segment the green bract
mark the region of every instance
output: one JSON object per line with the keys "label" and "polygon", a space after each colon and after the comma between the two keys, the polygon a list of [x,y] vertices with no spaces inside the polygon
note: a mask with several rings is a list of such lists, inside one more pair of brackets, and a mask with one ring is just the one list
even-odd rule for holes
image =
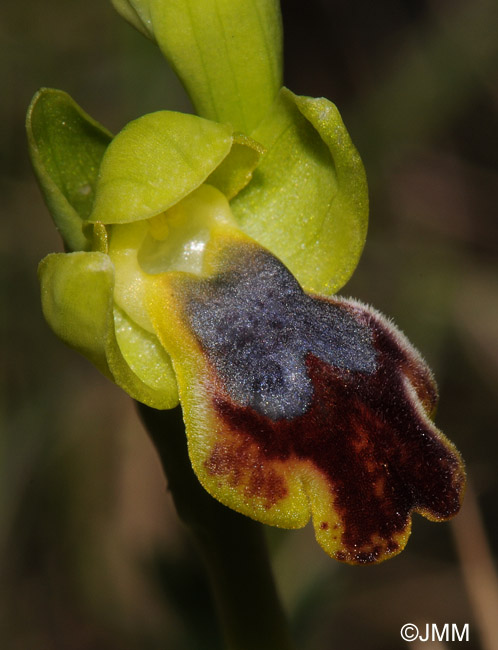
{"label": "green bract", "polygon": [[156,276],[177,270],[201,273],[204,249],[211,237],[227,228],[241,230],[280,257],[305,289],[331,295],[347,281],[358,261],[366,235],[368,198],[363,167],[335,106],[327,100],[297,96],[281,86],[281,24],[277,1],[208,0],[202,3],[185,0],[114,0],[115,7],[136,27],[156,41],[180,75],[201,117],[163,110],[135,119],[114,137],[90,117],[64,92],[44,88],[36,94],[28,111],[27,128],[32,159],[43,193],[69,253],[48,256],[40,265],[43,308],[48,323],[63,340],[89,358],[103,372],[136,399],[156,408],[171,408],[178,402],[175,375],[169,356],[157,338],[148,310]]}

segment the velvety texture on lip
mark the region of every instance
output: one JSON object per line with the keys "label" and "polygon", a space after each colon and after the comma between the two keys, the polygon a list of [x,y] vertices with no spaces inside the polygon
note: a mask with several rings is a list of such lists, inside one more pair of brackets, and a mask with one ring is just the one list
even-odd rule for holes
{"label": "velvety texture on lip", "polygon": [[167,293],[177,306],[178,322],[169,325],[169,336],[176,340],[171,349],[184,409],[192,461],[202,483],[218,500],[261,521],[287,527],[301,527],[312,513],[317,539],[327,552],[339,560],[359,564],[378,562],[399,552],[407,544],[413,511],[435,520],[447,519],[459,510],[465,481],[462,462],[458,453],[431,421],[438,395],[430,370],[404,336],[379,313],[355,301],[322,298],[304,293],[287,269],[269,252],[252,243],[237,241],[219,248],[210,276],[201,279],[179,274],[171,279]]}
{"label": "velvety texture on lip", "polygon": [[305,294],[295,279],[276,258],[264,249],[255,251],[243,249],[239,251],[229,270],[192,286],[186,310],[190,326],[206,352],[234,402],[241,406],[251,406],[256,412],[272,420],[291,419],[308,412],[313,396],[313,385],[306,367],[306,356],[311,354],[345,371],[372,373],[376,367],[376,351],[373,344],[371,331],[348,312],[331,302],[318,300]]}

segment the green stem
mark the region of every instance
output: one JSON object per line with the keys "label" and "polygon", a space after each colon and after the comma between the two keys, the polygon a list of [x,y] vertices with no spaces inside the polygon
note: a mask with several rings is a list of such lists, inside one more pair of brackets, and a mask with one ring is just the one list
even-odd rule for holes
{"label": "green stem", "polygon": [[214,499],[203,489],[193,471],[188,457],[185,431],[180,407],[169,411],[159,411],[139,404],[139,411],[159,455],[178,514],[191,531],[206,564],[227,648],[231,650],[293,650],[285,618],[274,583],[263,532],[261,525],[227,508]]}

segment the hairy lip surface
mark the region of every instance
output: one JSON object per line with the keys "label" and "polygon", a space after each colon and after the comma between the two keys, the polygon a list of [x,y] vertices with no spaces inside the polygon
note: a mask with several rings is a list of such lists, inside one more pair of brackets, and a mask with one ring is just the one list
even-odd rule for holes
{"label": "hairy lip surface", "polygon": [[308,296],[290,273],[275,257],[260,248],[255,255],[253,251],[243,251],[232,264],[235,268],[192,286],[187,312],[191,327],[234,401],[242,406],[250,406],[271,420],[292,419],[304,414],[310,406],[313,395],[313,386],[306,365],[307,354],[311,354],[336,367],[349,371],[372,373],[376,367],[376,354],[370,330],[345,309],[325,300],[321,300]]}
{"label": "hairy lip surface", "polygon": [[222,502],[262,521],[290,527],[302,526],[312,513],[317,540],[337,560],[358,564],[376,563],[399,552],[407,544],[413,511],[435,521],[450,518],[460,507],[465,480],[462,461],[456,450],[431,421],[438,394],[430,370],[404,336],[377,311],[354,301],[324,298],[305,293],[284,266],[266,250],[246,243],[226,247],[218,253],[214,274],[207,278],[177,277],[172,294],[179,311],[178,363],[187,362],[190,368],[183,388],[184,406],[189,412],[189,443],[195,469],[206,488]]}

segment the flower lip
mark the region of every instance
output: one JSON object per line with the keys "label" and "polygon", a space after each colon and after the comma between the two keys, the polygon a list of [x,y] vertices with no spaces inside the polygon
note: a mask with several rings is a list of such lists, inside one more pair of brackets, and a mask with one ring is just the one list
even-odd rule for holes
{"label": "flower lip", "polygon": [[[153,309],[155,328],[171,354],[178,380],[193,466],[205,488],[223,503],[262,522],[285,527],[302,527],[312,514],[317,540],[336,559],[357,565],[382,561],[402,551],[410,534],[413,511],[435,521],[447,519],[458,511],[463,495],[465,478],[461,456],[430,420],[438,395],[429,369],[401,333],[376,311],[353,301],[321,298],[303,293],[283,265],[267,251],[234,235],[206,256],[208,280],[178,273],[164,278]],[[300,335],[292,332],[297,313]],[[298,315],[301,309],[308,311],[306,317]]]}

